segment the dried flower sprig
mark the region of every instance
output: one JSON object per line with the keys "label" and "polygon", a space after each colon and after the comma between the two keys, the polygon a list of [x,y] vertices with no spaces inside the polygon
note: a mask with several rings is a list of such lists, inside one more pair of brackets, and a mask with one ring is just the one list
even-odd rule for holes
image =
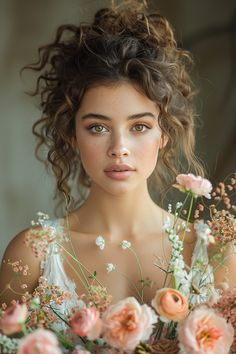
{"label": "dried flower sprig", "polygon": [[112,296],[107,292],[107,289],[98,285],[91,285],[89,289],[89,293],[87,297],[87,298],[89,302],[89,306],[95,306],[99,311],[101,313],[105,312],[112,300]]}
{"label": "dried flower sprig", "polygon": [[[4,258],[3,263],[5,263],[11,268],[12,272],[12,277],[10,281],[6,284],[4,289],[1,291],[0,296],[2,296],[5,292],[9,290],[16,295],[20,296],[24,296],[27,292],[27,284],[25,283],[25,279],[22,283],[22,278],[26,278],[29,274],[29,266],[25,264],[22,263],[22,260],[13,261],[13,263],[10,259],[6,260]],[[19,290],[16,290],[16,285],[24,291],[20,292]]]}
{"label": "dried flower sprig", "polygon": [[32,294],[25,299],[25,301],[31,309],[31,315],[27,324],[30,328],[34,328],[41,327],[50,328],[53,322],[58,322],[59,320],[58,314],[53,310],[52,304],[56,305],[60,305],[67,300],[71,299],[72,294],[68,292],[62,291],[59,286],[52,285],[48,283],[47,279],[43,277],[39,277],[39,284]]}
{"label": "dried flower sprig", "polygon": [[232,353],[236,353],[236,288],[234,289],[225,291],[219,299],[218,302],[212,307],[214,308],[221,313],[226,320],[231,323],[234,329],[234,341],[231,348]]}
{"label": "dried flower sprig", "polygon": [[[36,221],[32,220],[31,223],[33,227],[26,232],[24,242],[26,246],[30,247],[35,257],[43,257],[47,255],[49,248],[48,246],[52,243],[60,242],[64,241],[68,241],[68,238],[65,232],[64,233],[62,227],[59,233],[58,233],[53,224],[48,221],[49,217],[48,215],[38,211],[38,220]],[[57,250],[60,251],[60,249]]]}
{"label": "dried flower sprig", "polygon": [[236,244],[236,220],[234,216],[227,210],[221,210],[214,213],[211,221],[207,221],[211,229],[211,233],[214,238],[215,238],[216,242],[224,245],[230,242],[234,242],[235,246]]}

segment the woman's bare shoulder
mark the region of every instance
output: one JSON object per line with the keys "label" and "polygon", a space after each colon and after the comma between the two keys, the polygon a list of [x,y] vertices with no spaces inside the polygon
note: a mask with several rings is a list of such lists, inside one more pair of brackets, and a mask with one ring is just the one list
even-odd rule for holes
{"label": "woman's bare shoulder", "polygon": [[28,260],[35,263],[39,263],[42,259],[40,257],[36,257],[31,248],[26,245],[26,236],[33,230],[39,230],[42,228],[40,227],[35,227],[33,228],[28,228],[23,230],[16,235],[10,242],[7,247],[4,255],[3,260],[9,259],[20,260]]}
{"label": "woman's bare shoulder", "polygon": [[11,299],[20,300],[21,296],[24,292],[22,288],[23,283],[27,285],[26,291],[32,292],[38,283],[38,279],[40,275],[40,268],[42,257],[36,257],[31,248],[26,245],[25,241],[27,233],[33,228],[27,228],[18,233],[10,242],[7,247],[3,256],[2,262],[0,270],[0,304],[3,302],[10,303]]}

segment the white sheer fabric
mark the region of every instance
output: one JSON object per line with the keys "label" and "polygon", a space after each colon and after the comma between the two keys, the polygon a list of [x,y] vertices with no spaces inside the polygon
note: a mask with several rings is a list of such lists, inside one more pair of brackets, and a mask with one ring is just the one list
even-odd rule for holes
{"label": "white sheer fabric", "polygon": [[[79,300],[76,291],[76,287],[75,282],[68,278],[65,272],[62,258],[58,249],[58,247],[55,243],[51,243],[49,246],[47,255],[41,265],[42,272],[42,276],[47,279],[47,282],[51,285],[59,286],[62,291],[70,292],[72,296],[70,299],[66,300],[60,305],[53,304],[53,308],[64,318],[70,314],[73,307],[77,306],[82,307],[83,305],[83,301]],[[50,227],[55,235],[59,235],[63,230],[63,219],[58,219],[54,220],[45,220],[43,226]],[[66,324],[62,322],[54,324],[53,328],[56,330],[60,330],[66,328]]]}
{"label": "white sheer fabric", "polygon": [[[188,277],[194,285],[194,290],[190,296],[192,304],[202,303],[207,301],[211,296],[216,294],[214,287],[214,279],[212,267],[208,263],[207,245],[199,238],[196,243],[192,257],[192,268],[188,275]],[[61,313],[66,314],[70,313],[72,307],[79,304],[81,306],[82,301],[78,302],[78,297],[76,293],[76,285],[66,274],[63,265],[63,261],[57,246],[53,243],[49,245],[48,253],[42,265],[42,274],[47,280],[49,284],[60,286],[63,291],[68,291],[73,295],[72,299],[65,301],[63,305],[60,308]],[[56,236],[63,232],[63,219],[56,219],[54,220],[47,220],[44,222],[44,226],[52,228]],[[199,293],[197,291],[201,289]]]}

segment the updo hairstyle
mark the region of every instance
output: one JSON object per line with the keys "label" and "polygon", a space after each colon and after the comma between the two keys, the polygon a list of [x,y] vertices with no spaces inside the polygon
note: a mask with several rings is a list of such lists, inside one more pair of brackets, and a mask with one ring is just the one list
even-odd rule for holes
{"label": "updo hairstyle", "polygon": [[[36,154],[52,171],[56,178],[57,192],[69,198],[71,193],[71,182],[76,180],[78,187],[90,188],[91,182],[82,165],[79,157],[72,143],[72,139],[75,135],[75,117],[86,90],[97,85],[110,85],[125,81],[133,84],[150,99],[160,107],[159,124],[161,129],[168,139],[167,144],[160,152],[156,168],[148,182],[150,188],[155,187],[159,190],[168,186],[174,181],[176,174],[191,171],[199,175],[203,175],[203,170],[194,153],[195,139],[195,115],[193,110],[192,99],[194,93],[193,86],[188,73],[192,62],[189,53],[177,47],[172,28],[164,16],[157,13],[145,14],[145,10],[139,11],[133,6],[117,8],[113,7],[99,10],[95,15],[92,24],[82,23],[78,25],[62,25],[57,30],[55,40],[51,43],[39,48],[39,57],[38,62],[27,67],[40,73],[37,81],[37,85],[33,95],[40,95],[42,117],[33,125],[33,132],[38,139]],[[47,148],[47,152],[43,159],[40,153],[41,148],[45,144]]]}

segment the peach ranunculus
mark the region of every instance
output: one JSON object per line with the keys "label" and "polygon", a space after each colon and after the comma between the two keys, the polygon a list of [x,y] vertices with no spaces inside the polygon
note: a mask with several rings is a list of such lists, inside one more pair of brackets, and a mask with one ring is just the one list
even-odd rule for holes
{"label": "peach ranunculus", "polygon": [[0,321],[0,328],[3,332],[6,335],[10,335],[21,331],[27,317],[28,313],[27,307],[25,304],[21,304],[15,303],[17,304],[13,305],[6,309]]}
{"label": "peach ranunculus", "polygon": [[190,191],[196,197],[200,196],[204,196],[209,199],[211,198],[212,185],[210,181],[200,176],[196,176],[192,174],[179,174],[176,178],[177,184],[174,184],[173,186],[184,192],[188,192]]}
{"label": "peach ranunculus", "polygon": [[20,342],[17,353],[18,354],[62,354],[57,338],[51,331],[43,329],[38,329],[24,337]]}
{"label": "peach ranunculus", "polygon": [[113,347],[119,349],[126,351],[133,351],[140,341],[148,340],[153,330],[153,326],[157,321],[158,316],[155,313],[150,307],[145,304],[141,306],[138,301],[133,297],[128,297],[109,307],[103,315],[102,320],[103,318],[104,332],[103,337],[108,344]]}
{"label": "peach ranunculus", "polygon": [[69,323],[71,328],[73,332],[74,333],[79,336],[85,336],[90,340],[98,339],[102,331],[102,321],[100,318],[100,312],[94,307],[90,307],[92,308],[83,308],[76,311],[70,318]]}
{"label": "peach ranunculus", "polygon": [[169,320],[176,321],[176,322],[184,319],[187,315],[189,311],[188,306],[188,301],[186,297],[180,292],[177,290],[170,288],[164,288],[157,291],[155,296],[151,303],[153,307],[161,317],[163,320],[167,319]]}
{"label": "peach ranunculus", "polygon": [[206,306],[202,306],[195,309],[183,322],[179,324],[178,329],[178,333],[179,345],[182,351],[187,354],[228,354],[233,341],[234,333],[232,325],[225,320],[222,316],[218,314],[212,309],[206,307]]}

